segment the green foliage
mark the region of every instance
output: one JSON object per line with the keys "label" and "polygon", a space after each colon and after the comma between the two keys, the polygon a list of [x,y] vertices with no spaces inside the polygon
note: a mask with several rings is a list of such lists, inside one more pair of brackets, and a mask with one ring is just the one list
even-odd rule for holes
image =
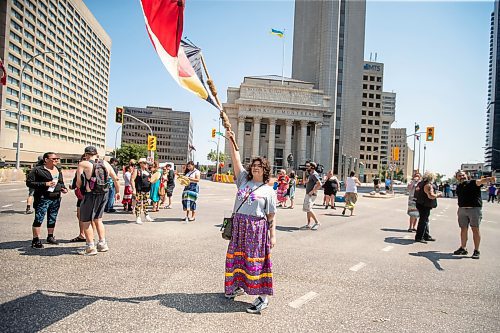
{"label": "green foliage", "polygon": [[[213,162],[217,162],[217,152],[213,150],[212,150],[208,153],[207,158],[207,159]],[[219,162],[225,162],[227,158],[227,155],[221,152],[219,152]]]}
{"label": "green foliage", "polygon": [[147,145],[145,144],[123,144],[121,148],[117,149],[116,156],[119,161],[119,165],[127,165],[131,159],[135,159],[136,161],[140,158],[145,158],[148,156]]}
{"label": "green foliage", "polygon": [[436,173],[436,181],[437,183],[441,183],[446,175],[444,174]]}

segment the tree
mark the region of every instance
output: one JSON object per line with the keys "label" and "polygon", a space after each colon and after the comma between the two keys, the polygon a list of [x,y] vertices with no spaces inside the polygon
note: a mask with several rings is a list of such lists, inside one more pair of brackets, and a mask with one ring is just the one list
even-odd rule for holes
{"label": "tree", "polygon": [[[216,151],[212,150],[208,153],[207,158],[207,159],[213,162],[217,162],[217,155]],[[225,162],[227,158],[227,155],[221,152],[219,152],[219,162]]]}
{"label": "tree", "polygon": [[116,152],[116,156],[119,161],[120,165],[127,165],[131,159],[135,159],[136,161],[141,158],[144,158],[148,156],[147,145],[145,144],[135,144],[123,144]]}
{"label": "tree", "polygon": [[436,173],[436,182],[438,183],[442,183],[443,179],[447,176],[444,174]]}

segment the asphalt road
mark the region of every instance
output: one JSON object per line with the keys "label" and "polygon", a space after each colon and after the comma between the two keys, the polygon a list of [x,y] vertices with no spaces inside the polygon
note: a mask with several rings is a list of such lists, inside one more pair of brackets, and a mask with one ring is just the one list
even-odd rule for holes
{"label": "asphalt road", "polygon": [[298,228],[305,224],[305,214],[300,210],[304,189],[298,189],[296,209],[279,209],[277,216],[278,242],[273,251],[275,296],[271,298],[270,306],[262,315],[249,315],[244,310],[254,299],[247,295],[230,302],[223,297],[224,261],[227,242],[220,237],[219,226],[225,209],[231,209],[235,191],[234,185],[202,181],[196,222],[184,224],[180,200],[181,189],[177,185],[174,195],[174,208],[153,214],[155,222],[135,225],[133,215],[122,213],[104,215],[110,252],[91,257],[76,256],[79,246],[65,241],[78,235],[74,193],[65,194],[56,229],[56,238],[63,241],[59,246],[47,246],[43,250],[30,249],[32,216],[24,215],[27,190],[22,183],[0,185],[0,332],[224,332],[228,331],[249,332],[271,331],[282,332],[500,332],[500,241],[500,204],[485,204],[483,212],[481,260],[451,255],[459,244],[459,230],[456,220],[456,199],[440,199],[438,208],[431,212],[431,233],[438,241],[429,244],[413,243],[414,234],[407,233],[406,196],[389,199],[359,198],[354,217],[341,217],[341,211],[316,207],[322,225],[318,231],[303,231]]}

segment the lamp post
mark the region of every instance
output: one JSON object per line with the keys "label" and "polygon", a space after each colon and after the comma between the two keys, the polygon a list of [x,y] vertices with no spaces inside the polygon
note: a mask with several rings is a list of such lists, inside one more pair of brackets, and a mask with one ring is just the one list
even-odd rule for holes
{"label": "lamp post", "polygon": [[119,130],[123,127],[121,126],[119,126],[116,131],[115,136],[115,143],[114,156],[116,159],[117,153],[117,138]]}
{"label": "lamp post", "polygon": [[63,57],[65,56],[65,53],[61,51],[62,52],[48,51],[44,51],[46,52],[39,53],[33,56],[26,62],[24,64],[21,70],[20,75],[19,95],[18,102],[17,128],[16,151],[16,169],[20,169],[20,141],[21,119],[21,105],[22,97],[23,77],[24,71],[28,64],[36,58],[40,56],[44,56],[51,53],[53,54],[57,54]]}
{"label": "lamp post", "polygon": [[[145,122],[139,119],[138,118],[124,112],[123,115],[131,118],[140,123],[144,125],[149,129],[151,137],[152,135],[153,137],[153,132],[151,127]],[[154,161],[154,151],[150,151],[150,157],[151,161]],[[115,141],[116,143],[116,140]],[[146,141],[147,143],[147,140]]]}

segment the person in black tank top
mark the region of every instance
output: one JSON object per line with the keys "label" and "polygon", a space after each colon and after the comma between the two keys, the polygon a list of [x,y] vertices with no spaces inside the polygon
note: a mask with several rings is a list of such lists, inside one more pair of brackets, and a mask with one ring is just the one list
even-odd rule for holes
{"label": "person in black tank top", "polygon": [[139,167],[133,171],[131,182],[133,194],[136,202],[135,206],[136,224],[144,224],[141,218],[141,214],[144,213],[146,221],[151,222],[155,221],[149,216],[147,208],[150,194],[149,192],[151,187],[151,173],[149,169],[147,161],[145,158],[139,159]]}
{"label": "person in black tank top", "polygon": [[455,176],[459,184],[457,186],[456,191],[458,198],[458,210],[457,214],[458,218],[458,223],[461,230],[460,234],[461,242],[461,247],[454,252],[455,255],[467,255],[468,253],[466,246],[468,235],[469,224],[473,233],[474,251],[472,257],[474,259],[479,259],[480,255],[479,247],[481,239],[479,227],[482,217],[482,207],[481,186],[486,185],[490,182],[495,183],[497,178],[493,177],[488,177],[476,180],[468,180],[468,177],[466,173],[460,170],[456,174]]}

